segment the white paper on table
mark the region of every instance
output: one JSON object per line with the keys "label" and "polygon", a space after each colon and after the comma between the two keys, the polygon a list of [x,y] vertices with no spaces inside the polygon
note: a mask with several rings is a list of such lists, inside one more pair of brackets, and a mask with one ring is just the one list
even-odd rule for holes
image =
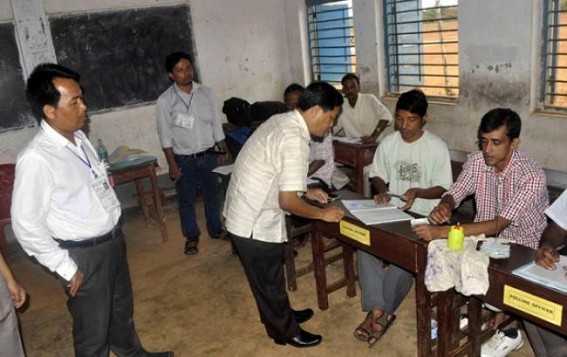
{"label": "white paper on table", "polygon": [[555,264],[557,268],[553,271],[547,270],[533,262],[516,269],[512,272],[514,274],[548,287],[554,288],[567,293],[567,284],[566,271],[562,268],[567,265],[567,256],[560,256],[560,261]]}
{"label": "white paper on table", "polygon": [[224,175],[226,176],[232,173],[234,165],[235,164],[229,164],[231,165],[227,165],[219,166],[212,170],[212,172],[222,175]]}

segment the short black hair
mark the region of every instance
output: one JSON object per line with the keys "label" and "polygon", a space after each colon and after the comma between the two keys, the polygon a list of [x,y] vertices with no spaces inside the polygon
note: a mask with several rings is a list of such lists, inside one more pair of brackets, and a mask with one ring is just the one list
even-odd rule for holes
{"label": "short black hair", "polygon": [[296,83],[291,83],[284,91],[284,99],[289,93],[296,92],[303,92],[305,88],[301,85]]}
{"label": "short black hair", "polygon": [[479,126],[477,135],[480,139],[481,134],[489,133],[505,125],[506,129],[506,133],[510,140],[517,138],[519,138],[521,131],[521,120],[518,114],[513,110],[506,108],[495,108],[486,113],[482,118]]}
{"label": "short black hair", "polygon": [[56,108],[62,95],[55,86],[53,82],[55,78],[65,78],[72,79],[78,83],[80,82],[80,75],[72,70],[57,64],[49,63],[44,63],[37,66],[28,78],[26,86],[26,97],[31,110],[39,124],[44,117],[43,107],[48,104]]}
{"label": "short black hair", "polygon": [[413,89],[400,95],[396,104],[395,111],[404,110],[414,114],[418,115],[423,119],[427,113],[428,103],[425,94],[421,90]]}
{"label": "short black hair", "polygon": [[347,73],[341,80],[341,84],[344,85],[344,82],[348,80],[355,80],[358,85],[360,85],[360,80],[358,76],[356,74],[352,73]]}
{"label": "short black hair", "polygon": [[167,73],[171,73],[176,64],[182,59],[186,59],[187,60],[193,65],[191,57],[188,53],[182,51],[178,51],[170,54],[166,57],[165,64],[165,66]]}
{"label": "short black hair", "polygon": [[298,99],[297,106],[300,110],[305,111],[318,104],[324,111],[329,111],[338,106],[342,106],[343,102],[343,97],[338,90],[328,83],[324,82],[313,82],[307,86]]}

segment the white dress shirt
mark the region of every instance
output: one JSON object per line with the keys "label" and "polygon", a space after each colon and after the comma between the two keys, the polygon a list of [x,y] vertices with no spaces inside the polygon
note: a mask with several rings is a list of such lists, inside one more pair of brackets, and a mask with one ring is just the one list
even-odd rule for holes
{"label": "white dress shirt", "polygon": [[342,111],[338,119],[337,124],[332,132],[337,133],[343,128],[346,137],[356,137],[371,136],[378,124],[380,120],[386,120],[391,124],[392,120],[392,116],[388,109],[372,94],[359,93],[354,109],[346,98],[342,106]]}
{"label": "white dress shirt", "polygon": [[[82,131],[75,132],[76,147],[43,120],[39,131],[18,156],[11,210],[12,226],[16,237],[27,254],[36,257],[39,262],[50,270],[56,272],[66,280],[70,280],[78,268],[75,263],[69,256],[67,250],[61,248],[53,238],[76,241],[88,239],[106,234],[114,228],[120,218],[121,210],[119,206],[106,210],[92,185],[95,177],[102,178],[108,183],[108,179],[104,164],[99,161],[94,148]],[[110,194],[116,196],[110,187]]]}
{"label": "white dress shirt", "polygon": [[310,136],[306,123],[298,110],[276,115],[260,126],[246,142],[237,157],[227,192],[223,214],[226,218],[225,224],[228,231],[238,236],[247,238],[251,236],[255,239],[267,242],[279,243],[287,241],[285,225],[285,213],[279,205],[279,192],[295,192],[306,191],[307,173]]}

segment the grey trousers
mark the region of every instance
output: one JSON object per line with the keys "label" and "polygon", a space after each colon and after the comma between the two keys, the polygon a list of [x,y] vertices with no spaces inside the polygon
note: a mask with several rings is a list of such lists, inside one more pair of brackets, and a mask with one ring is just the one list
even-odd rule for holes
{"label": "grey trousers", "polygon": [[538,357],[563,357],[567,356],[567,338],[557,334],[524,320],[524,326],[534,353]]}
{"label": "grey trousers", "polygon": [[413,277],[411,273],[392,264],[385,268],[383,266],[383,261],[375,256],[358,249],[357,254],[357,261],[359,277],[359,282],[361,290],[361,302],[363,311],[381,310],[388,314],[393,314],[407,295],[413,284]]}
{"label": "grey trousers", "polygon": [[23,357],[24,355],[21,338],[19,332],[17,316],[8,288],[3,278],[0,275],[0,357]]}
{"label": "grey trousers", "polygon": [[73,319],[73,336],[75,357],[109,357],[109,348],[119,357],[141,357],[146,356],[135,329],[133,318],[133,300],[131,283],[126,254],[124,238],[121,231],[115,239],[92,247],[68,249],[70,257],[75,261],[84,274],[83,283],[75,297],[68,296],[67,306]]}

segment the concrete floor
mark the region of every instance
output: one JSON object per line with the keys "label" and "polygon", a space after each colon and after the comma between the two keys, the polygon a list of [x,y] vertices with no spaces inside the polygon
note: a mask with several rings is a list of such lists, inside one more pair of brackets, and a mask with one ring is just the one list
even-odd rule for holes
{"label": "concrete floor", "polygon": [[[303,325],[304,329],[324,335],[322,344],[314,348],[300,350],[292,347],[275,345],[265,335],[248,285],[237,257],[232,255],[229,243],[210,239],[206,236],[202,236],[199,255],[190,257],[183,255],[183,244],[177,212],[171,209],[166,212],[170,240],[162,244],[157,224],[145,228],[141,210],[125,214],[125,231],[134,292],[135,308],[135,319],[139,336],[147,350],[173,350],[178,357],[193,356],[363,356],[368,355],[391,356],[416,356],[415,300],[413,290],[399,309],[397,321],[383,338],[371,349],[353,337],[352,332],[365,316],[360,309],[359,297],[347,298],[344,288],[330,295],[330,309],[322,311],[317,310],[314,276],[309,274],[298,279],[298,291],[289,293],[293,308],[300,309],[311,307],[316,313],[313,319]],[[56,279],[38,265],[32,262],[16,243],[9,246],[9,262],[19,281],[29,292],[29,305],[20,315],[22,334],[28,357],[58,356],[72,356],[71,323],[65,304],[65,296]],[[309,244],[299,249],[298,266],[312,257]],[[527,340],[525,346],[509,355],[516,357],[534,356]],[[338,276],[342,268],[340,262],[328,267],[329,277]],[[199,204],[199,223],[203,227],[202,204]]]}

